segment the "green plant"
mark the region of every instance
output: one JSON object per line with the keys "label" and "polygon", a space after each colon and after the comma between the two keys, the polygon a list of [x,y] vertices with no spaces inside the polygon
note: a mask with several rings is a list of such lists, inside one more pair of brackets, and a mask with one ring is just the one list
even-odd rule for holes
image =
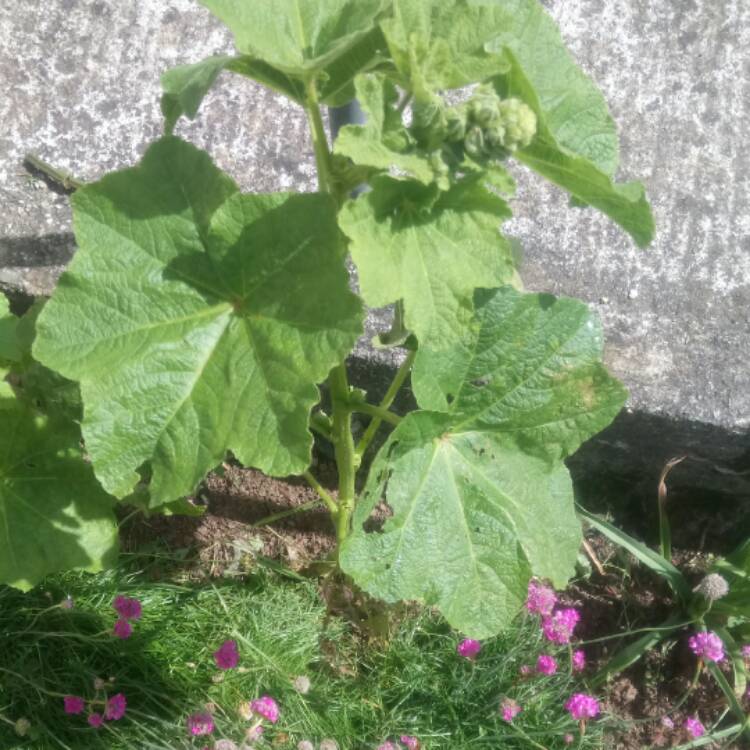
{"label": "green plant", "polygon": [[[691,587],[687,579],[671,560],[671,532],[666,507],[665,477],[675,462],[669,462],[662,476],[659,495],[659,520],[660,552],[656,552],[614,525],[579,507],[579,513],[590,526],[627,551],[640,563],[665,580],[675,596],[674,612],[659,626],[642,629],[643,634],[615,653],[594,678],[594,684],[599,684],[634,664],[649,651],[664,641],[682,636],[686,629],[714,640],[714,647],[723,646],[718,652],[719,658],[697,658],[694,680],[680,703],[684,702],[697,685],[702,672],[707,670],[724,695],[728,711],[732,712],[739,723],[726,729],[731,736],[737,736],[750,731],[750,721],[741,703],[747,691],[746,649],[741,644],[750,639],[750,542],[746,542],[726,558],[717,558],[697,587]],[[733,685],[729,682],[719,666],[726,658],[730,662]],[[698,656],[700,651],[691,646]]]}
{"label": "green plant", "polygon": [[[233,31],[239,53],[169,70],[163,78],[166,135],[150,147],[140,164],[78,189],[72,199],[78,251],[51,299],[26,322],[5,315],[4,327],[35,330],[33,345],[6,353],[17,389],[5,399],[30,447],[6,434],[21,462],[33,448],[35,415],[27,397],[37,390],[25,367],[64,389],[77,382],[83,403],[82,438],[94,475],[109,496],[157,511],[180,501],[230,452],[242,463],[275,476],[302,475],[318,490],[337,527],[339,566],[367,591],[386,600],[419,599],[438,606],[452,625],[478,638],[498,632],[521,606],[532,573],[562,586],[574,569],[581,536],[564,458],[616,416],[627,395],[601,364],[602,332],[596,316],[580,301],[522,292],[512,243],[497,230],[510,216],[514,181],[506,166],[515,159],[569,192],[574,205],[599,208],[645,246],[653,235],[653,219],[640,183],[614,184],[618,146],[613,123],[601,95],[568,55],[555,27],[536,0],[274,0],[202,0]],[[317,194],[245,194],[199,150],[171,134],[182,114],[192,118],[221,70],[254,78],[297,101],[309,120],[319,179]],[[0,552],[0,580],[27,586],[58,566],[97,565],[113,528],[110,504],[82,463],[85,478],[39,520],[2,465],[0,530],[14,541]],[[363,307],[392,304],[396,310],[393,329],[381,338],[407,351],[387,398],[377,404],[349,385],[345,360],[362,330]],[[313,430],[332,443],[339,474],[338,493],[330,496],[310,472]],[[356,96],[367,114],[367,124],[346,126],[330,148],[320,107],[340,104]],[[395,428],[376,456],[357,502],[355,474],[380,424]],[[409,375],[420,409],[403,417],[390,410],[393,396]],[[350,427],[354,411],[373,419],[357,445]],[[345,262],[348,251],[358,270],[361,298],[351,292]],[[475,84],[463,103],[449,104],[444,93]],[[318,408],[320,382],[329,384],[331,415]],[[48,404],[49,420],[72,407],[65,398]],[[61,539],[71,548],[53,559],[40,556],[40,546],[62,548]],[[22,538],[23,524],[39,525],[39,545]],[[367,522],[383,501],[387,517],[377,529]],[[68,426],[64,445],[78,452],[76,425]],[[365,180],[371,189],[356,199],[348,193]],[[48,466],[57,483],[66,477]]]}

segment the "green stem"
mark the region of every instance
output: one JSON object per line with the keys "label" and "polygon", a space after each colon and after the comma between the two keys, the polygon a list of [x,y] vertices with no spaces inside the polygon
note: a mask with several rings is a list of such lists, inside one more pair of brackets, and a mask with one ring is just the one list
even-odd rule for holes
{"label": "green stem", "polygon": [[364,401],[356,401],[349,404],[352,411],[370,415],[382,421],[384,421],[396,426],[401,422],[402,418],[398,415],[380,406],[371,404]]}
{"label": "green stem", "polygon": [[326,133],[317,97],[314,81],[307,83],[307,97],[305,109],[310,127],[312,137],[318,175],[319,191],[331,193],[338,200],[339,196],[334,194],[331,177],[330,154]]}
{"label": "green stem", "polygon": [[337,529],[337,538],[339,545],[345,540],[349,533],[350,519],[354,508],[355,496],[355,452],[351,424],[351,413],[349,403],[349,387],[346,366],[342,364],[333,369],[329,377],[329,383],[333,405],[333,423],[332,436],[339,478]]}
{"label": "green stem", "polygon": [[321,499],[326,505],[331,513],[334,517],[338,514],[338,506],[335,500],[331,496],[320,484],[314,476],[307,470],[303,475],[306,480],[310,485],[317,492]]}
{"label": "green stem", "polygon": [[[388,390],[379,405],[381,409],[388,409],[392,404],[401,387],[409,374],[416,354],[414,351],[409,351],[404,361],[397,372]],[[375,417],[368,426],[358,444],[356,450],[356,455],[358,462],[364,454],[379,428],[382,421],[379,417]]]}
{"label": "green stem", "polygon": [[61,185],[64,189],[73,191],[85,185],[85,183],[66,172],[58,169],[33,154],[29,153],[24,157],[24,161],[28,164],[35,170],[47,176],[47,177]]}

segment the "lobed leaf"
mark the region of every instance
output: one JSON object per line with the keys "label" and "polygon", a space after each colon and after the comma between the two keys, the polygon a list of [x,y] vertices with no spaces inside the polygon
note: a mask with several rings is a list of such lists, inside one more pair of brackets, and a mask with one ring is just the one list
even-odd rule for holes
{"label": "lobed leaf", "polygon": [[509,49],[505,50],[512,67],[506,75],[496,79],[496,86],[504,96],[520,98],[537,114],[537,135],[529,146],[513,152],[516,158],[555,184],[567,191],[578,201],[596,208],[608,216],[630,234],[639,246],[644,247],[653,239],[655,228],[650,206],[646,198],[643,184],[635,182],[615,184],[610,176],[601,170],[586,157],[578,155],[557,141],[547,121],[547,117],[534,88],[521,65]]}
{"label": "lobed leaf", "polygon": [[506,202],[486,189],[478,179],[467,179],[441,193],[435,185],[425,186],[413,181],[399,180],[383,175],[372,180],[373,190],[345,204],[339,215],[340,226],[351,241],[350,250],[358,270],[361,293],[371,307],[379,307],[404,299],[406,326],[420,339],[420,345],[441,346],[464,333],[461,321],[471,310],[471,294],[477,286],[503,284],[513,279],[515,274],[513,254],[509,244],[499,231],[499,224],[511,215]]}
{"label": "lobed leaf", "polygon": [[0,437],[0,537],[0,582],[24,589],[30,588],[52,572],[73,568],[97,571],[112,560],[117,550],[117,525],[112,509],[113,501],[99,486],[90,467],[83,459],[80,448],[80,434],[77,425],[67,420],[43,417],[24,404],[3,394],[0,405],[3,427]]}
{"label": "lobed leaf", "polygon": [[150,501],[152,508],[189,494],[205,474],[231,450],[241,462],[277,476],[303,472],[309,464],[312,440],[307,416],[319,397],[316,385],[350,350],[362,329],[362,306],[350,290],[332,199],[324,195],[245,195],[197,149],[172,136],[153,144],[137,167],[112,174],[76,192],[73,198],[75,234],[80,248],[38,319],[34,355],[44,364],[80,383],[84,406],[83,433],[97,476],[105,488],[120,499],[129,494],[140,478],[137,471],[146,461],[151,465]]}
{"label": "lobed leaf", "polygon": [[[598,322],[583,302],[525,293],[508,288],[476,291],[473,312],[462,334],[441,348],[419,348],[412,373],[412,386],[421,410],[404,418],[376,457],[354,518],[353,530],[341,549],[340,564],[367,592],[391,601],[416,598],[438,606],[453,626],[474,637],[490,636],[509,623],[524,600],[529,576],[536,575],[563,587],[574,570],[582,532],[575,514],[570,477],[561,460],[612,420],[624,403],[626,392],[601,366],[602,335]],[[377,508],[383,527],[374,530],[371,515]]]}

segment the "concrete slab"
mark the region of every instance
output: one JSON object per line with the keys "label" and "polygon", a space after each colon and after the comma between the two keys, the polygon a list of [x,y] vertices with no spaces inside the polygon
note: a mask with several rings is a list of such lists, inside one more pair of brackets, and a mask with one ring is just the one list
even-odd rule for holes
{"label": "concrete slab", "polygon": [[[632,391],[628,410],[612,428],[586,446],[572,466],[619,476],[624,487],[652,489],[664,459],[687,452],[696,458],[674,470],[675,481],[750,497],[750,370],[745,363],[750,343],[750,159],[746,147],[750,117],[750,6],[742,0],[654,0],[545,0],[576,57],[603,89],[622,133],[622,179],[645,178],[654,204],[659,231],[654,247],[641,252],[612,225],[593,211],[571,211],[561,193],[519,170],[521,189],[511,230],[525,244],[524,278],[529,288],[576,296],[591,302],[602,316],[608,335],[608,363]],[[20,163],[28,150],[86,180],[134,162],[161,130],[158,75],[168,67],[232,50],[230,35],[192,0],[53,0],[0,6],[0,76],[5,94],[0,102],[0,286],[18,296],[47,293],[74,249],[67,198],[30,179]],[[203,147],[247,190],[315,189],[314,163],[303,116],[295,105],[251,82],[225,74],[194,123],[181,123],[177,132]],[[388,314],[370,319],[371,334]],[[358,358],[371,356],[363,345]]]}

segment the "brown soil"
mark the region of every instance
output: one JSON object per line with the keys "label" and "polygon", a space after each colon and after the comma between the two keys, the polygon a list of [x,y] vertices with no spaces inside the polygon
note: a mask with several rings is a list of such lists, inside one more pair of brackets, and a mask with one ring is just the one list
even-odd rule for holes
{"label": "brown soil", "polygon": [[[132,516],[123,529],[123,547],[127,550],[144,549],[155,543],[173,551],[190,552],[191,575],[202,576],[242,575],[258,556],[279,562],[297,572],[326,557],[335,548],[335,535],[329,515],[322,504],[274,522],[271,526],[255,526],[271,515],[292,510],[317,499],[317,495],[301,478],[271,479],[261,473],[227,463],[221,476],[213,473],[192,501],[198,507],[205,506],[205,512],[198,516]],[[724,701],[713,681],[704,676],[686,702],[674,714],[669,712],[685,693],[692,678],[696,660],[687,649],[687,632],[651,651],[646,657],[611,681],[600,693],[605,692],[605,709],[622,720],[622,731],[612,737],[610,747],[622,750],[674,747],[688,740],[679,728],[687,717],[698,713],[705,724],[719,717]],[[666,586],[603,538],[593,533],[588,539],[597,563],[603,566],[604,575],[595,568],[591,575],[571,585],[561,598],[570,605],[580,606],[585,613],[578,634],[583,642],[640,628],[657,626],[671,615],[675,605]],[[675,562],[692,579],[699,579],[706,565],[707,555],[683,549],[675,552]],[[594,668],[605,663],[628,639],[612,639],[585,647]],[[335,498],[335,466],[322,462],[316,468],[317,477]],[[668,731],[660,721],[668,714],[678,729]],[[720,747],[733,750],[749,746],[736,743]],[[331,596],[324,585],[320,591],[327,601]],[[334,610],[340,610],[341,602],[328,601]],[[710,749],[719,745],[703,745]]]}

